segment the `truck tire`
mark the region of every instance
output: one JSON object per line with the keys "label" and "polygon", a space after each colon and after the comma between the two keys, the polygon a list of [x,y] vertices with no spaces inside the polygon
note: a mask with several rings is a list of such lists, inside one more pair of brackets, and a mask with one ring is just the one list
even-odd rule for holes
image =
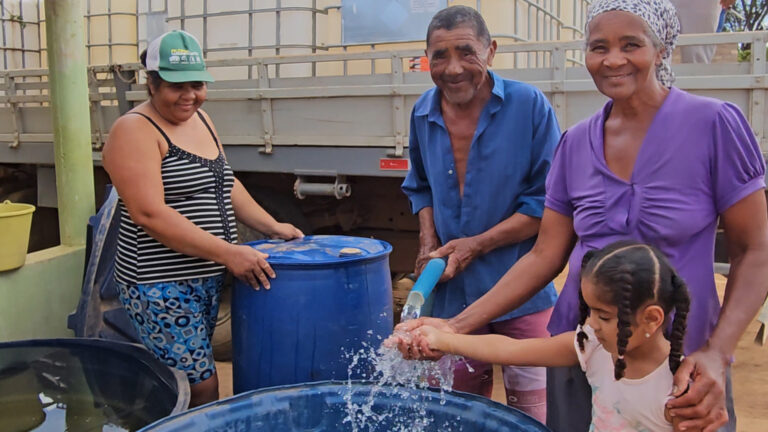
{"label": "truck tire", "polygon": [[219,305],[219,309],[216,326],[211,341],[215,361],[229,361],[232,357],[231,303],[231,291],[233,280],[230,274],[226,274]]}

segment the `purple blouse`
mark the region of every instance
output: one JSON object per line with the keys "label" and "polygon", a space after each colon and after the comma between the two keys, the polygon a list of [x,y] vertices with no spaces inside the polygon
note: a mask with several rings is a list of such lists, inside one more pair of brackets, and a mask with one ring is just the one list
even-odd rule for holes
{"label": "purple blouse", "polygon": [[720,307],[713,276],[714,243],[718,218],[725,210],[748,195],[765,187],[765,163],[752,129],[737,106],[719,100],[692,95],[673,87],[655,117],[641,146],[630,181],[623,180],[610,171],[605,160],[603,142],[604,124],[613,104],[608,101],[603,110],[574,126],[563,135],[547,179],[545,206],[571,218],[578,239],[569,259],[569,272],[548,327],[552,335],[576,329],[578,319],[578,298],[580,265],[584,253],[622,239],[633,239],[654,245],[664,252],[688,285],[692,300],[685,342],[685,352],[690,353],[701,347],[709,337],[717,321]]}

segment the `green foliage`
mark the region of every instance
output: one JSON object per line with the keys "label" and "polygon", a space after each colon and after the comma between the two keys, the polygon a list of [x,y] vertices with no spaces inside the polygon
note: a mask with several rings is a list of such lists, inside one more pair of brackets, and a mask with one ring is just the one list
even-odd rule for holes
{"label": "green foliage", "polygon": [[[751,49],[747,48],[743,48],[745,49],[739,49],[738,52],[737,58],[738,62],[747,62],[751,61]],[[765,58],[768,58],[768,43],[766,46]]]}
{"label": "green foliage", "polygon": [[21,16],[21,15],[10,14],[10,18],[9,18],[11,21],[18,22],[22,31],[26,26],[26,22],[24,22],[22,17]]}
{"label": "green foliage", "polygon": [[14,14],[4,6],[1,5],[0,6],[2,6],[3,14],[8,13],[9,18],[8,19],[8,20],[13,22],[17,22],[22,30],[26,27],[26,23],[23,19],[23,17],[19,14]]}
{"label": "green foliage", "polygon": [[745,31],[758,31],[768,29],[768,0],[736,0],[734,4],[727,14],[725,21],[725,29],[732,32]]}
{"label": "green foliage", "polygon": [[[768,30],[768,0],[736,0],[732,7],[728,11],[725,18],[724,31],[734,32],[749,31],[757,31]],[[740,45],[738,52],[738,62],[747,62],[751,60],[751,55],[752,49],[751,44],[745,43]],[[766,54],[768,57],[768,49],[766,49]]]}
{"label": "green foliage", "polygon": [[738,62],[747,62],[751,60],[751,50],[745,49],[739,49],[738,52],[737,58]]}

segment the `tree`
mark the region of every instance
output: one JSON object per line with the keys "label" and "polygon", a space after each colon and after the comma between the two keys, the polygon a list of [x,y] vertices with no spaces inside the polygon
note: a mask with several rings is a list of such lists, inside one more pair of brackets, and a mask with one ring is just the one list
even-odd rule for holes
{"label": "tree", "polygon": [[737,0],[727,14],[725,22],[725,28],[729,31],[753,31],[768,30],[768,0]]}
{"label": "tree", "polygon": [[[726,31],[736,32],[741,31],[755,31],[768,30],[768,0],[736,0],[726,15],[724,26]],[[748,43],[743,43],[739,48],[738,56],[740,61],[748,61],[751,55],[752,46]],[[765,53],[768,57],[768,46]]]}

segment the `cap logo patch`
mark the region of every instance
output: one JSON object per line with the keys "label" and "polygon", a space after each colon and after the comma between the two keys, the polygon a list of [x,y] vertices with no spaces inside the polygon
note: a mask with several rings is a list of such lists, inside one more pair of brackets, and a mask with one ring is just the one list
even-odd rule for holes
{"label": "cap logo patch", "polygon": [[185,49],[173,48],[175,49],[171,49],[171,54],[168,59],[168,62],[172,65],[199,64],[203,61],[200,58],[199,53]]}

